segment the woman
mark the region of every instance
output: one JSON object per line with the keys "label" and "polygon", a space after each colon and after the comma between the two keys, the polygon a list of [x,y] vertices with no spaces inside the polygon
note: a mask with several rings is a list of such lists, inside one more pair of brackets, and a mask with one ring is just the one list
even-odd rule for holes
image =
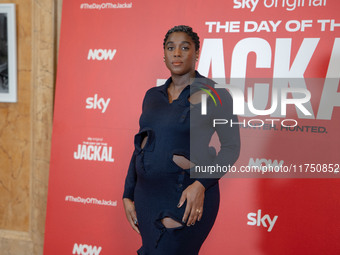
{"label": "woman", "polygon": [[[164,62],[172,75],[164,85],[147,90],[143,103],[142,114],[140,118],[140,131],[135,137],[135,150],[133,154],[126,179],[123,200],[127,218],[134,230],[141,234],[143,246],[137,252],[141,255],[191,255],[198,254],[200,248],[210,231],[216,218],[219,206],[219,193],[218,178],[190,178],[190,171],[194,171],[196,165],[218,164],[223,165],[233,165],[238,158],[240,145],[238,128],[213,127],[211,118],[229,118],[236,122],[237,118],[232,113],[232,100],[227,90],[219,90],[220,101],[223,107],[216,107],[210,99],[207,103],[207,108],[210,113],[208,117],[201,115],[200,99],[203,90],[215,86],[212,81],[200,75],[194,68],[199,55],[199,39],[196,33],[189,26],[176,26],[168,31],[164,39]],[[208,146],[212,135],[216,131],[219,137],[221,148],[218,154]]]}

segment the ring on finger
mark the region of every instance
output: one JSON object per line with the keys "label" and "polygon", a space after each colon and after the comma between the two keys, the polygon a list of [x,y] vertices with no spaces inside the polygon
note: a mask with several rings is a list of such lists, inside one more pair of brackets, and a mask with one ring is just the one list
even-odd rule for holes
{"label": "ring on finger", "polygon": [[201,212],[201,210],[197,209],[196,208],[196,213],[200,214]]}

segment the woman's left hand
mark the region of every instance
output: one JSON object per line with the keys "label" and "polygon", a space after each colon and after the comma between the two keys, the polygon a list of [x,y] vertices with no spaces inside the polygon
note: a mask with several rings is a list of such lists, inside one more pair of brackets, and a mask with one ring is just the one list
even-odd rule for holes
{"label": "woman's left hand", "polygon": [[205,188],[199,181],[195,181],[194,183],[190,185],[183,191],[179,202],[178,207],[179,208],[184,204],[185,200],[187,201],[185,210],[184,215],[182,219],[182,222],[186,222],[187,226],[189,226],[194,225],[196,221],[200,221],[202,217],[203,213],[203,208],[205,192]]}

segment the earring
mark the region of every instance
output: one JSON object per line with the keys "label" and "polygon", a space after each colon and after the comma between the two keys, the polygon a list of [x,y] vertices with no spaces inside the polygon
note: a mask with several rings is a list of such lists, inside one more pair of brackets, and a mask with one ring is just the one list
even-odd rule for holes
{"label": "earring", "polygon": [[163,62],[165,62],[165,55],[163,58]]}

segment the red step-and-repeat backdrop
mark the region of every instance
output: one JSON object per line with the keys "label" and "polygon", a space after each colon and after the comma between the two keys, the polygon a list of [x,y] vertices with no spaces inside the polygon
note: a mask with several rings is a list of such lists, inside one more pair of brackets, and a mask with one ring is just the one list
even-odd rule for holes
{"label": "red step-and-repeat backdrop", "polygon": [[[221,206],[215,225],[201,250],[201,254],[261,255],[312,254],[340,254],[339,234],[340,230],[339,148],[340,100],[340,20],[339,16],[340,2],[336,0],[260,0],[209,1],[195,0],[166,2],[153,0],[125,2],[94,0],[72,0],[63,2],[50,172],[44,254],[134,254],[141,245],[140,236],[131,229],[125,217],[122,201],[124,181],[133,147],[133,138],[138,129],[138,121],[145,92],[170,76],[163,62],[163,38],[169,28],[183,24],[192,26],[201,38],[201,49],[197,69],[203,75],[213,78],[223,78],[221,82],[239,89],[244,97],[244,113],[239,116],[242,146],[240,157],[235,166],[242,174],[228,173],[221,181]],[[245,172],[254,167],[268,170],[254,177]],[[270,167],[278,171],[269,174]]]}

